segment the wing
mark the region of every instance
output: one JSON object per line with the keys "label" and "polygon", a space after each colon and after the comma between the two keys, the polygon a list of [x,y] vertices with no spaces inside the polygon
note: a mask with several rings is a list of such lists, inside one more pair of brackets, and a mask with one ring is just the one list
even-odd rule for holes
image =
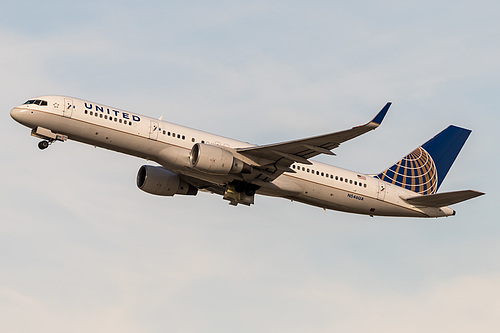
{"label": "wing", "polygon": [[260,163],[260,165],[271,164],[279,164],[282,170],[290,171],[292,170],[286,170],[292,163],[297,162],[305,164],[311,164],[308,159],[321,154],[335,155],[331,150],[338,147],[342,143],[375,129],[380,125],[392,103],[388,102],[370,122],[347,130],[303,139],[268,145],[246,148],[237,149],[238,153],[251,159],[265,161]]}
{"label": "wing", "polygon": [[181,179],[194,186],[200,190],[203,191],[217,194],[222,195],[224,195],[225,189],[225,187],[218,184],[202,180],[202,179],[197,178],[185,175],[181,175]]}

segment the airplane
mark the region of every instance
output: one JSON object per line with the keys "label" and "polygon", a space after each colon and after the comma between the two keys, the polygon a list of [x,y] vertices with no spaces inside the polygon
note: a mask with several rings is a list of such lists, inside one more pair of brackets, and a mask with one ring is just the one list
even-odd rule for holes
{"label": "airplane", "polygon": [[467,129],[451,125],[382,172],[375,174],[365,174],[310,160],[319,154],[336,155],[332,151],[342,143],[376,129],[382,122],[392,103],[388,102],[369,122],[349,129],[307,138],[266,145],[254,145],[81,99],[55,95],[32,98],[11,110],[11,117],[21,124],[31,128],[31,135],[43,140],[37,145],[42,150],[57,142],[72,140],[153,161],[159,165],[144,165],[139,168],[136,181],[138,188],[150,194],[169,197],[176,195],[196,195],[200,191],[219,194],[233,206],[240,204],[248,206],[254,204],[256,194],[283,198],[322,208],[371,216],[416,217],[424,218],[453,216],[457,212],[448,206],[485,194],[474,190],[466,190],[438,193],[440,186],[471,132]]}

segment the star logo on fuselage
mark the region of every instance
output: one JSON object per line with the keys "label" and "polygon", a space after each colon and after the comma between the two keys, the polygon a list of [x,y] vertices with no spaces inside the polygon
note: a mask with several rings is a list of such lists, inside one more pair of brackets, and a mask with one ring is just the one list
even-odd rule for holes
{"label": "star logo on fuselage", "polygon": [[59,102],[58,104],[57,102],[53,104],[53,107],[56,109],[60,108],[59,107]]}

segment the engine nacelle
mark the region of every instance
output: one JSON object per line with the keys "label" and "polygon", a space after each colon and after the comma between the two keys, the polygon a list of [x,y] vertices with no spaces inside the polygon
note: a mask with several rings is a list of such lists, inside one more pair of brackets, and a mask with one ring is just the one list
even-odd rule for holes
{"label": "engine nacelle", "polygon": [[176,194],[189,195],[196,195],[198,191],[197,188],[181,180],[178,174],[159,166],[155,166],[143,165],[139,170],[137,176],[137,186],[144,191],[151,194],[163,196],[172,196]]}
{"label": "engine nacelle", "polygon": [[229,151],[217,146],[200,143],[196,143],[192,148],[190,155],[191,166],[201,171],[213,174],[225,175],[231,173],[250,173],[252,169],[249,165],[234,157],[234,155]]}

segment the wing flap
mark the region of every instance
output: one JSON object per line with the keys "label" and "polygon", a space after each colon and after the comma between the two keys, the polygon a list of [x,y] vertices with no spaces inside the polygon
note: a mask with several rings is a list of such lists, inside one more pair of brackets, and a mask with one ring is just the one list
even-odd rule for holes
{"label": "wing flap", "polygon": [[423,195],[407,198],[402,198],[407,202],[416,206],[435,207],[442,207],[447,206],[471,199],[485,194],[485,193],[473,190],[463,190],[461,191],[447,192],[427,195]]}

